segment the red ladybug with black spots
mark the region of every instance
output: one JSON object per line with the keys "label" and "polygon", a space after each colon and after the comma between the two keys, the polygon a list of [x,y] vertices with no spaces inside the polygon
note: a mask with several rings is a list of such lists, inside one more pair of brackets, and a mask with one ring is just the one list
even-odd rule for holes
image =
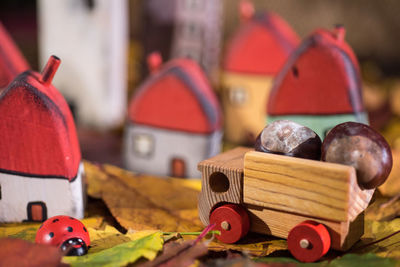
{"label": "red ladybug with black spots", "polygon": [[35,242],[39,244],[47,244],[59,247],[63,251],[69,256],[79,256],[83,255],[87,253],[90,242],[90,237],[88,232],[86,228],[83,223],[76,219],[72,217],[60,215],[61,216],[55,216],[48,219],[41,225],[36,235]]}

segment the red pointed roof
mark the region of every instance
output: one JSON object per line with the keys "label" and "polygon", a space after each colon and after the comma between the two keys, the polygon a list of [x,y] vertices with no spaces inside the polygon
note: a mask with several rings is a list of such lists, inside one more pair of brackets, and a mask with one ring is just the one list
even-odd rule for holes
{"label": "red pointed roof", "polygon": [[76,177],[81,159],[80,150],[73,117],[65,100],[55,87],[50,84],[46,85],[41,74],[32,71],[28,71],[19,75],[0,96],[0,130],[2,134],[0,141],[0,171],[30,177],[51,177],[72,179]]}
{"label": "red pointed roof", "polygon": [[268,115],[313,115],[342,114],[360,112],[364,110],[362,101],[361,90],[361,81],[358,62],[350,46],[344,40],[344,28],[340,27],[333,31],[323,30],[321,29],[314,32],[311,36],[304,40],[297,50],[292,54],[276,78],[275,83],[271,91],[267,108]]}
{"label": "red pointed roof", "polygon": [[24,71],[29,69],[29,66],[25,59],[20,52],[16,45],[13,41],[11,37],[6,30],[0,21],[0,88],[4,88],[19,74]]}
{"label": "red pointed roof", "polygon": [[129,109],[129,119],[134,123],[151,126],[159,128],[198,133],[210,133],[221,128],[221,112],[219,104],[215,95],[204,73],[198,65],[193,61],[189,59],[175,59],[167,63],[158,71],[150,76],[138,90],[130,102]]}
{"label": "red pointed roof", "polygon": [[300,42],[299,37],[281,17],[273,13],[266,13],[257,15],[247,21],[244,21],[228,45],[223,67],[226,70],[234,72],[243,72],[245,73],[275,75],[283,65],[290,54],[297,46]]}

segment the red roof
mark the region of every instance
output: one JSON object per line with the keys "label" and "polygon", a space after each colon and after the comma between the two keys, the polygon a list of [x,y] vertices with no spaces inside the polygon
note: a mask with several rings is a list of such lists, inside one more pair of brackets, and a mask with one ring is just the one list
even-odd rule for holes
{"label": "red roof", "polygon": [[336,31],[318,30],[314,32],[311,36],[304,40],[297,50],[292,54],[281,71],[276,78],[275,83],[271,91],[267,108],[269,115],[313,115],[342,114],[360,112],[364,110],[362,101],[361,90],[361,81],[358,62],[352,50],[344,40],[344,28],[340,27]]}
{"label": "red roof", "polygon": [[138,90],[130,102],[129,109],[129,119],[134,123],[152,126],[159,128],[183,131],[197,133],[210,133],[221,128],[221,112],[219,104],[215,95],[208,81],[200,67],[193,61],[189,59],[174,59],[163,66],[161,70],[151,75]]}
{"label": "red roof", "polygon": [[297,46],[300,42],[299,37],[283,19],[276,14],[270,13],[258,15],[247,21],[243,22],[231,41],[229,42],[224,62],[224,69],[234,72],[241,72],[259,74],[276,75],[290,54]]}
{"label": "red roof", "polygon": [[28,64],[13,41],[11,37],[7,32],[2,23],[0,21],[0,88],[4,88],[19,74],[24,71],[30,69]]}
{"label": "red roof", "polygon": [[72,179],[76,177],[81,159],[80,150],[73,117],[65,100],[53,85],[46,86],[41,81],[41,75],[35,72],[28,71],[19,75],[0,96],[0,129],[2,137],[0,141],[0,171],[15,174],[31,177],[54,177]]}

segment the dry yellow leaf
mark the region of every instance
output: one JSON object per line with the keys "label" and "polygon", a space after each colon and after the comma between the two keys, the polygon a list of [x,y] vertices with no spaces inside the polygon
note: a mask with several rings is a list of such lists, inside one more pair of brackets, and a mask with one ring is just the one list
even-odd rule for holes
{"label": "dry yellow leaf", "polygon": [[[391,221],[376,221],[366,220],[365,225],[365,232],[361,239],[361,241],[352,248],[351,252],[362,253],[373,253],[379,256],[384,257],[388,257],[400,259],[400,233],[394,234],[398,231],[400,231],[400,217]],[[378,241],[383,238],[385,240]]]}
{"label": "dry yellow leaf", "polygon": [[231,250],[240,251],[246,254],[256,257],[263,257],[268,255],[276,251],[283,250],[287,250],[287,241],[282,239],[275,239],[271,240],[260,242],[245,244],[226,244],[216,241],[212,241],[208,246],[209,250],[218,251]]}
{"label": "dry yellow leaf", "polygon": [[142,231],[131,233],[124,234],[120,233],[117,229],[111,226],[106,225],[104,230],[98,230],[94,228],[88,227],[89,234],[91,239],[91,246],[89,252],[90,254],[98,252],[115,246],[126,242],[136,240],[141,238],[152,234],[157,231]]}
{"label": "dry yellow leaf", "polygon": [[85,167],[88,184],[88,194],[93,197],[102,198],[110,210],[112,214],[123,227],[137,231],[142,230],[160,230],[168,232],[202,231],[203,226],[198,218],[197,203],[197,198],[199,191],[192,189],[193,181],[189,187],[187,181],[183,180],[180,182],[176,179],[137,175],[114,166],[108,165],[95,165],[85,161]]}

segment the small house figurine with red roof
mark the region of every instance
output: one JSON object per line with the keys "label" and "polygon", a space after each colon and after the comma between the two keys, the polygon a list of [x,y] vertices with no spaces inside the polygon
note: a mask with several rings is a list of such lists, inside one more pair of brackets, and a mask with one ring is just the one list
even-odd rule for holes
{"label": "small house figurine with red roof", "polygon": [[315,31],[312,35],[305,39],[296,51],[290,57],[278,75],[270,95],[267,107],[268,122],[285,119],[294,121],[310,128],[323,138],[332,127],[343,122],[352,121],[367,124],[367,116],[363,106],[360,73],[358,62],[351,48],[344,40],[345,30],[343,26],[337,26],[333,31],[321,29]]}
{"label": "small house figurine with red roof", "polygon": [[242,24],[228,45],[224,61],[221,81],[222,85],[222,99],[224,112],[225,126],[225,136],[228,141],[239,144],[244,144],[253,143],[258,133],[262,130],[265,125],[266,112],[265,108],[269,94],[273,79],[283,65],[290,54],[296,47],[300,41],[297,35],[284,20],[276,14],[268,13],[253,15],[254,11],[252,4],[246,1],[242,1],[240,5],[240,9]]}
{"label": "small house figurine with red roof", "polygon": [[57,57],[52,56],[41,74],[31,71],[26,71],[15,78],[0,96],[0,130],[2,134],[0,141],[0,222],[43,221],[49,217],[61,214],[82,218],[84,211],[83,168],[78,140],[73,118],[68,106],[63,97],[51,83],[60,61]]}
{"label": "small house figurine with red roof", "polygon": [[6,88],[9,83],[19,74],[24,71],[29,69],[29,66],[22,54],[20,52],[16,45],[1,22],[0,23],[0,91],[5,88]]}
{"label": "small house figurine with red roof", "polygon": [[201,173],[197,171],[197,163],[211,155],[219,154],[222,134],[222,117],[218,101],[204,73],[195,61],[188,59],[174,59],[161,66],[161,56],[157,53],[149,54],[148,61],[151,71],[150,77],[142,85],[131,100],[129,106],[129,121],[125,133],[124,157],[127,168],[137,172],[165,176],[199,178]]}

